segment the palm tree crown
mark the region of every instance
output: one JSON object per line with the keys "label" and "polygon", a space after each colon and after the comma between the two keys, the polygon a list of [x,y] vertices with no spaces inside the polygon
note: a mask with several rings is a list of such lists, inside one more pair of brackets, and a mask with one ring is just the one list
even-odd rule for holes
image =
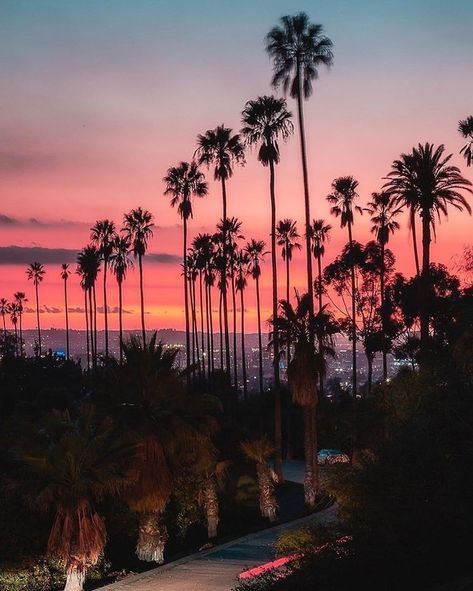
{"label": "palm tree crown", "polygon": [[112,252],[114,242],[116,235],[116,231],[114,222],[107,219],[102,220],[98,220],[91,229],[90,240],[97,248],[101,256],[106,264]]}
{"label": "palm tree crown", "polygon": [[301,250],[301,245],[296,241],[300,236],[297,231],[296,221],[286,218],[278,222],[276,229],[276,234],[277,244],[282,247],[282,256],[283,260],[292,260],[292,255],[294,248]]}
{"label": "palm tree crown", "polygon": [[459,133],[468,141],[462,149],[460,153],[463,154],[467,162],[467,166],[471,166],[473,161],[473,116],[469,116],[464,120],[459,121],[458,129]]}
{"label": "palm tree crown", "polygon": [[332,193],[327,196],[327,201],[332,204],[330,212],[336,217],[340,217],[341,221],[341,227],[345,227],[349,224],[353,224],[353,208],[361,214],[363,210],[360,206],[353,204],[358,197],[357,189],[358,185],[358,181],[351,176],[343,176],[335,179],[332,183]]}
{"label": "palm tree crown", "polygon": [[181,162],[178,166],[169,168],[166,175],[163,180],[166,185],[164,195],[171,195],[171,207],[178,206],[178,211],[182,219],[187,219],[193,216],[191,196],[203,197],[208,193],[208,185],[202,172],[200,172],[196,163]]}
{"label": "palm tree crown", "polygon": [[34,262],[29,265],[26,272],[27,274],[28,280],[31,280],[35,286],[39,285],[43,280],[46,272],[43,265],[38,262]]}
{"label": "palm tree crown", "polygon": [[316,257],[323,257],[325,253],[325,245],[328,241],[332,227],[330,224],[326,224],[322,218],[317,220],[313,220],[311,228],[311,237],[313,245],[312,247],[314,256]]}
{"label": "palm tree crown", "polygon": [[133,262],[130,257],[130,241],[124,236],[116,236],[114,241],[112,253],[110,257],[110,263],[112,271],[116,278],[118,283],[122,283],[126,277],[127,271],[133,267]]}
{"label": "palm tree crown", "polygon": [[278,138],[285,140],[293,133],[293,125],[291,119],[292,115],[287,109],[286,101],[281,98],[277,98],[273,96],[261,96],[255,100],[251,100],[247,102],[242,114],[242,121],[244,125],[241,132],[245,138],[248,145],[260,145],[258,153],[258,159],[264,166],[268,166],[270,162],[278,164],[280,157]]}
{"label": "palm tree crown", "polygon": [[132,210],[128,213],[124,215],[124,230],[126,237],[130,242],[131,247],[135,256],[144,256],[150,239],[153,235],[153,226],[154,226],[152,213],[139,207]]}
{"label": "palm tree crown", "polygon": [[267,51],[274,61],[274,73],[272,83],[277,88],[281,83],[285,93],[289,90],[291,97],[296,98],[302,90],[303,98],[308,98],[312,93],[312,81],[318,78],[318,70],[321,65],[329,67],[333,64],[332,41],[323,34],[323,26],[311,23],[307,14],[302,12],[292,16],[285,16],[280,19],[280,25],[273,28],[267,36],[266,43]]}
{"label": "palm tree crown", "polygon": [[261,263],[265,255],[269,254],[265,249],[265,242],[262,240],[251,239],[245,246],[245,250],[249,257],[249,271],[253,279],[259,278],[261,275]]}
{"label": "palm tree crown", "polygon": [[381,244],[388,244],[390,235],[400,228],[399,224],[395,219],[402,211],[402,207],[398,207],[388,192],[373,192],[372,199],[367,205],[367,210],[371,217],[372,224],[371,231],[376,237],[377,241]]}
{"label": "palm tree crown", "polygon": [[214,178],[217,180],[227,180],[232,176],[234,163],[244,164],[245,160],[244,155],[244,148],[239,134],[232,134],[232,129],[226,127],[222,124],[212,130],[208,130],[203,134],[199,134],[197,139],[198,147],[196,151],[199,164],[204,164],[209,167],[213,164],[215,166],[214,171]]}

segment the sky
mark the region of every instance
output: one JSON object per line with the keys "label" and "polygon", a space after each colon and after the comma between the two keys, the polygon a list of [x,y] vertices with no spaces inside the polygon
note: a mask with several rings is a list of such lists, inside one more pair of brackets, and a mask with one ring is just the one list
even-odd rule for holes
{"label": "sky", "polygon": [[[223,123],[237,131],[241,123],[241,111],[246,101],[271,91],[271,64],[264,48],[264,36],[282,15],[306,10],[312,21],[321,23],[334,44],[334,64],[330,71],[321,70],[313,95],[305,106],[312,215],[330,218],[326,197],[334,177],[351,174],[359,180],[360,205],[365,205],[373,191],[379,190],[393,160],[419,142],[443,143],[467,177],[473,180],[473,169],[467,169],[458,153],[463,143],[457,131],[458,121],[472,114],[473,78],[472,0],[333,0],[329,2],[274,0],[202,0],[198,2],[179,0],[0,0],[0,296],[9,298],[17,290],[25,291],[29,300],[23,325],[35,326],[33,286],[26,281],[26,263],[39,259],[48,271],[40,290],[44,328],[64,326],[60,265],[89,241],[89,229],[98,218],[111,218],[121,227],[123,213],[139,205],[152,211],[156,225],[145,266],[147,323],[149,328],[184,328],[180,264],[182,229],[176,209],[171,209],[162,180],[168,167],[193,157],[197,134]],[[242,220],[244,237],[269,240],[270,209],[267,172],[249,150],[245,167],[237,167],[228,185],[229,214]],[[301,164],[297,132],[281,149],[281,162],[276,171],[277,218],[296,218],[302,229],[303,205]],[[454,212],[438,228],[432,259],[449,265],[471,240],[472,218]],[[221,215],[220,189],[209,174],[210,195],[196,202],[189,233],[211,231]],[[413,262],[406,219],[402,216],[401,229],[391,242],[400,271],[412,275]],[[128,279],[124,299],[126,328],[139,326],[139,295],[136,271]],[[334,219],[326,263],[334,259],[347,239]],[[263,318],[270,317],[270,257],[263,270]],[[295,254],[292,286],[304,290],[304,251]],[[371,238],[367,215],[355,221],[354,235],[361,243]],[[70,306],[79,309],[83,301],[77,275],[70,278]],[[254,291],[250,285],[246,297],[248,329],[255,330]],[[71,313],[71,326],[82,329],[83,314]],[[116,287],[111,279],[109,301],[112,308],[116,305]],[[284,296],[284,274],[281,262],[279,285]],[[296,104],[288,98],[289,107],[295,115]],[[118,319],[112,313],[111,326],[115,329]]]}

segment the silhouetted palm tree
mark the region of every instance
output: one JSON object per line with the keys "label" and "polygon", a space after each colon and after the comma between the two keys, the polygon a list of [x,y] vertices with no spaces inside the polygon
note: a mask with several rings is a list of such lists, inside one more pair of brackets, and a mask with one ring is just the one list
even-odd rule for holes
{"label": "silhouetted palm tree", "polygon": [[241,323],[240,327],[241,337],[242,374],[244,399],[247,400],[248,391],[247,384],[246,356],[245,343],[245,318],[244,291],[247,286],[247,280],[246,278],[248,270],[249,258],[248,254],[243,249],[237,253],[235,264],[236,275],[235,288],[240,294],[240,317]]}
{"label": "silhouetted palm tree", "polygon": [[118,288],[118,300],[119,304],[118,308],[119,320],[119,350],[120,366],[123,362],[123,283],[126,278],[127,272],[133,267],[133,263],[130,257],[130,243],[126,236],[116,236],[115,239],[112,253],[110,257],[110,265],[117,282]]}
{"label": "silhouetted palm tree", "polygon": [[307,275],[308,292],[310,301],[310,312],[313,316],[313,284],[311,246],[309,235],[311,217],[308,172],[305,138],[303,110],[303,99],[308,99],[312,93],[312,83],[318,76],[320,66],[330,67],[333,62],[332,41],[323,34],[323,25],[310,23],[308,15],[302,12],[292,16],[285,16],[280,19],[280,25],[273,28],[267,36],[266,43],[267,51],[273,61],[274,72],[272,81],[273,87],[278,88],[281,84],[285,93],[289,92],[291,97],[297,100],[304,189],[305,221]]}
{"label": "silhouetted palm tree", "polygon": [[[191,325],[191,338],[192,366],[197,368],[199,373],[199,377],[201,377],[201,369],[199,345],[197,325],[196,284],[198,273],[196,252],[189,248],[186,258],[185,265],[185,271],[187,274],[187,280],[190,297]],[[189,379],[189,371],[186,375],[187,379]],[[183,274],[184,272],[184,264],[183,266]],[[190,364],[186,367],[190,367]]]}
{"label": "silhouetted palm tree", "polygon": [[[353,235],[352,231],[354,222],[354,212],[364,213],[362,208],[354,203],[358,197],[357,191],[358,181],[351,176],[336,178],[332,183],[332,193],[327,196],[327,200],[332,206],[330,212],[336,217],[340,217],[340,224],[342,228],[347,226],[350,251],[352,251],[353,245]],[[357,392],[357,362],[356,353],[357,349],[356,342],[356,295],[355,268],[353,264],[351,269],[352,299],[352,328],[351,332],[352,344],[352,378],[353,396],[355,399]]]}
{"label": "silhouetted palm tree", "polygon": [[69,361],[70,354],[69,331],[68,301],[67,281],[71,273],[69,269],[69,264],[65,263],[61,267],[61,278],[64,283],[64,292],[65,314],[66,340],[66,357]]}
{"label": "silhouetted palm tree", "polygon": [[0,314],[2,318],[4,336],[6,336],[7,332],[5,316],[9,313],[9,303],[7,299],[2,297],[1,299],[0,297]]}
{"label": "silhouetted palm tree", "polygon": [[[198,146],[196,152],[199,164],[204,164],[209,167],[214,166],[214,179],[220,181],[222,192],[222,220],[227,220],[227,202],[226,183],[233,174],[233,165],[245,163],[244,150],[239,134],[233,134],[231,129],[226,127],[222,124],[214,129],[198,135],[197,142]],[[226,370],[230,376],[230,352],[228,318],[227,285],[226,280],[221,284],[224,316],[225,344]],[[226,256],[221,261],[223,265],[222,276],[226,278]],[[227,238],[224,233],[223,239],[224,252],[226,250]]]}
{"label": "silhouetted palm tree", "polygon": [[43,280],[44,276],[46,272],[42,264],[38,262],[33,262],[35,263],[30,264],[26,271],[28,280],[32,280],[35,288],[36,306],[37,325],[38,337],[38,347],[39,357],[42,353],[41,334],[40,316],[39,299],[39,285]]}
{"label": "silhouetted palm tree", "polygon": [[267,252],[265,252],[265,241],[252,239],[247,243],[245,250],[249,258],[249,271],[256,284],[257,314],[258,344],[259,368],[259,385],[260,395],[262,395],[264,390],[263,377],[263,354],[262,339],[261,316],[260,287],[259,281],[261,274],[261,264]]}
{"label": "silhouetted palm tree", "polygon": [[77,273],[82,277],[82,285],[88,296],[88,301],[90,345],[91,354],[93,367],[95,368],[97,363],[97,352],[96,307],[96,303],[94,295],[95,287],[100,267],[100,254],[97,248],[92,245],[85,246],[77,257]]}
{"label": "silhouetted palm tree", "polygon": [[[402,208],[397,206],[394,200],[388,192],[384,192],[378,193],[372,193],[372,201],[367,204],[367,210],[370,214],[372,223],[371,230],[380,246],[381,250],[380,280],[381,304],[381,319],[383,334],[383,338],[386,339],[386,334],[385,271],[386,267],[385,260],[385,248],[389,241],[390,235],[400,228],[399,223],[394,219],[402,212]],[[383,346],[382,354],[383,358],[383,380],[386,380],[388,376],[387,365],[387,353],[386,346]]]}
{"label": "silhouetted palm tree", "polygon": [[105,332],[105,356],[109,357],[109,344],[108,321],[107,287],[106,283],[110,257],[112,253],[114,244],[117,234],[114,222],[107,219],[97,221],[91,230],[90,238],[92,242],[96,247],[104,264],[103,287],[103,292]]}
{"label": "silhouetted palm tree", "polygon": [[[430,254],[431,232],[435,227],[435,217],[447,216],[448,206],[471,213],[471,209],[461,191],[467,191],[471,193],[471,182],[464,177],[456,166],[448,165],[452,155],[444,156],[445,149],[442,144],[435,148],[433,144],[426,143],[413,148],[411,153],[401,155],[400,159],[393,162],[385,188],[394,196],[395,202],[399,205],[409,205],[414,211],[420,215],[422,226],[422,244],[423,248],[421,280],[422,293],[427,295],[430,285]],[[428,297],[422,297],[420,302],[421,346],[424,358],[428,346],[429,334],[429,314]]]}
{"label": "silhouetted palm tree", "polygon": [[[289,334],[294,338],[294,355],[288,368],[288,382],[293,402],[303,407],[304,417],[305,476],[304,481],[304,494],[306,504],[312,508],[315,504],[318,487],[317,460],[317,436],[316,423],[317,383],[320,375],[325,375],[327,366],[327,357],[335,355],[333,337],[339,331],[338,327],[331,314],[326,311],[325,307],[314,316],[310,316],[310,303],[308,293],[301,296],[296,294],[297,303],[295,308],[288,302],[284,300],[280,302],[280,313],[273,325],[273,332],[279,332],[282,339],[286,340]],[[318,348],[314,346],[312,335],[316,336]]]}
{"label": "silhouetted palm tree", "polygon": [[14,295],[14,299],[16,304],[19,324],[19,352],[21,356],[24,354],[24,346],[23,331],[22,318],[24,310],[24,303],[28,301],[24,292],[16,292]]}
{"label": "silhouetted palm tree", "polygon": [[463,147],[460,152],[466,160],[467,166],[471,166],[473,161],[473,116],[469,116],[464,120],[459,121],[458,128],[459,133],[468,141]]}
{"label": "silhouetted palm tree", "polygon": [[171,196],[171,207],[177,206],[179,215],[183,221],[183,251],[185,316],[186,330],[186,356],[187,366],[190,367],[190,343],[189,320],[189,307],[187,285],[187,269],[186,265],[187,255],[187,245],[188,219],[193,217],[192,202],[192,197],[204,197],[208,191],[208,187],[203,174],[199,170],[196,163],[181,162],[178,166],[169,168],[166,175],[163,180],[166,186],[164,194]]}
{"label": "silhouetted palm tree", "polygon": [[[275,167],[280,161],[279,139],[286,140],[293,133],[292,115],[287,109],[286,100],[269,96],[263,96],[247,102],[242,114],[242,132],[248,145],[258,147],[258,159],[264,167],[269,167],[269,188],[271,208],[271,254],[272,266],[273,304],[272,308],[273,318],[277,316],[277,306],[278,298],[277,285],[276,218],[275,173]],[[279,479],[283,480],[282,465],[282,437],[280,387],[279,358],[279,349],[278,336],[276,333],[273,347],[274,357],[275,430],[275,469]]]}
{"label": "silhouetted palm tree", "polygon": [[127,239],[130,243],[135,258],[138,258],[140,289],[141,316],[142,338],[144,346],[146,343],[145,317],[144,300],[143,267],[143,258],[146,252],[149,241],[153,235],[153,215],[148,211],[139,207],[124,215],[124,231]]}
{"label": "silhouetted palm tree", "polygon": [[14,330],[15,338],[15,355],[18,356],[19,354],[19,349],[18,326],[18,304],[15,302],[11,302],[8,307],[8,311],[10,315],[10,319]]}

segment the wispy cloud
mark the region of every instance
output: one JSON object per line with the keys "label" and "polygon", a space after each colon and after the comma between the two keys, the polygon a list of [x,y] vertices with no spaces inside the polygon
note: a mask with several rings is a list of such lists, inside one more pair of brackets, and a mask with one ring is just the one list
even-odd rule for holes
{"label": "wispy cloud", "polygon": [[63,219],[52,220],[33,218],[35,217],[27,218],[19,218],[0,213],[0,225],[5,227],[12,226],[30,228],[89,228],[93,225],[88,222],[78,221]]}

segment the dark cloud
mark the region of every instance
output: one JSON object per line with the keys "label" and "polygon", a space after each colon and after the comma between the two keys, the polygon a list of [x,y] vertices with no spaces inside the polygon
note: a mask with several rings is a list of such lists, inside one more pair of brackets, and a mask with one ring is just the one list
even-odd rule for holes
{"label": "dark cloud", "polygon": [[0,214],[0,226],[12,226],[19,225],[19,220],[16,219],[12,217],[2,214]]}
{"label": "dark cloud", "polygon": [[0,226],[11,226],[41,228],[90,228],[93,224],[86,222],[76,221],[63,219],[53,220],[43,220],[35,218],[17,218],[4,214],[0,214]]}
{"label": "dark cloud", "polygon": [[[60,308],[56,307],[50,307],[45,305],[41,305],[43,306],[40,306],[40,313],[43,314],[59,314],[63,312],[64,311]],[[31,307],[27,307],[24,309],[24,313],[30,314],[35,313],[36,313],[36,309]]]}
{"label": "dark cloud", "polygon": [[[48,248],[34,246],[30,247],[24,247],[14,245],[10,246],[0,247],[0,265],[9,265],[22,264],[27,265],[35,261],[37,261],[45,265],[50,264],[75,263],[77,259],[78,250],[74,249]],[[173,264],[180,262],[180,257],[176,255],[165,253],[151,253],[145,257],[148,262],[152,263]]]}

